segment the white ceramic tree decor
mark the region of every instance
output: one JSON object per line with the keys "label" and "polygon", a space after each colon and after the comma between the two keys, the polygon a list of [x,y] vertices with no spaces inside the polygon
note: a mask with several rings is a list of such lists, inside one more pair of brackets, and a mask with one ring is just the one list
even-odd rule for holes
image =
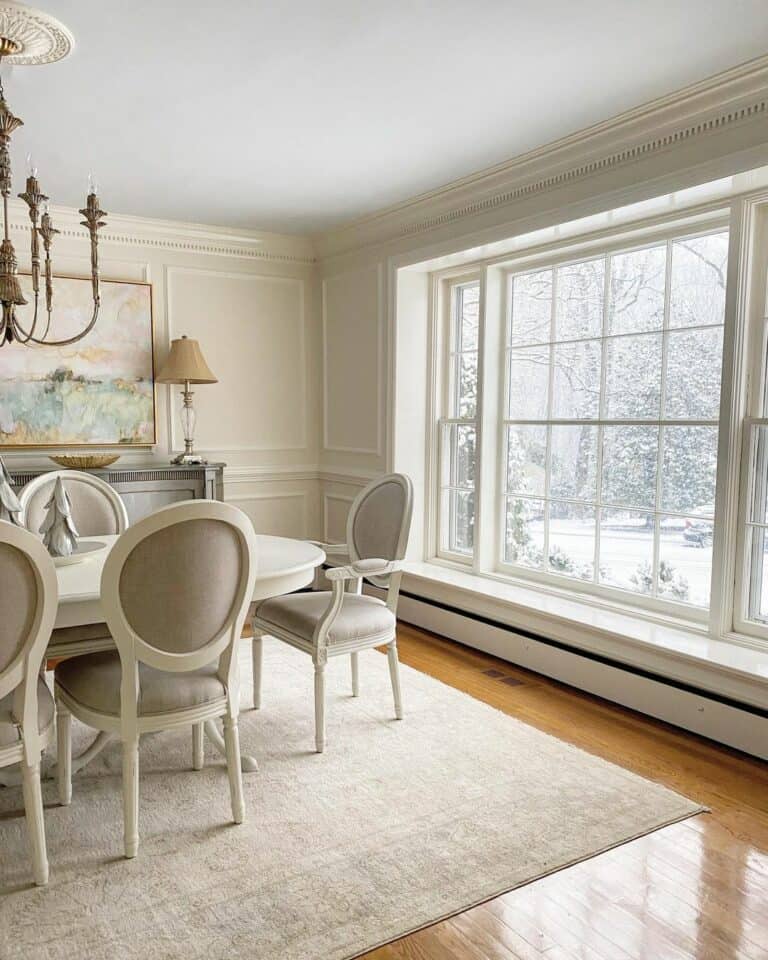
{"label": "white ceramic tree decor", "polygon": [[43,535],[43,541],[50,554],[55,557],[62,557],[71,555],[76,547],[78,534],[71,515],[71,502],[62,480],[58,477],[51,497],[46,505],[47,513],[40,530]]}
{"label": "white ceramic tree decor", "polygon": [[22,525],[21,514],[22,516],[22,509],[18,499],[12,488],[11,479],[3,460],[0,457],[0,520],[6,520],[18,526]]}

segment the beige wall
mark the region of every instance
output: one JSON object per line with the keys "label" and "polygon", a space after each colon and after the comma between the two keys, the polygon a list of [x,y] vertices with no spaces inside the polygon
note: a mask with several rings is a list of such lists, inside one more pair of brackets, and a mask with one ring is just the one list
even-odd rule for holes
{"label": "beige wall", "polygon": [[[259,531],[307,537],[321,532],[317,472],[320,419],[318,407],[320,388],[320,308],[311,245],[304,239],[238,232],[110,215],[100,246],[103,279],[148,281],[152,284],[156,366],[163,362],[171,338],[185,334],[197,338],[219,383],[197,387],[194,400],[198,416],[196,447],[210,459],[225,462],[225,497],[250,515]],[[178,419],[178,387],[157,386],[158,443],[153,450],[123,452],[121,462],[166,461],[183,446]],[[75,211],[53,210],[53,221],[64,230],[55,245],[55,269],[62,274],[87,276],[90,268],[89,249]],[[13,237],[24,269],[24,254],[30,240],[24,219],[15,210]],[[9,466],[48,461],[43,454],[5,453]]]}

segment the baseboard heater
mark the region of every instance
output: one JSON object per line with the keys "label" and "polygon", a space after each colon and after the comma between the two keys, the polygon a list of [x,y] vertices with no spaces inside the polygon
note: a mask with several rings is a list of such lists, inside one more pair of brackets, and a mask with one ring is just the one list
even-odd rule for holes
{"label": "baseboard heater", "polygon": [[729,746],[768,760],[768,710],[599,654],[494,619],[438,600],[401,589],[398,615],[402,621],[483,651],[520,666]]}

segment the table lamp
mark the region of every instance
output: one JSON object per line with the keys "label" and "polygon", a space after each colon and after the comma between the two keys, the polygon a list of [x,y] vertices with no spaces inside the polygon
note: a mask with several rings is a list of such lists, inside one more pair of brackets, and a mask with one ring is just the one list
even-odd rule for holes
{"label": "table lamp", "polygon": [[202,354],[198,341],[183,336],[172,341],[170,352],[160,372],[156,377],[157,383],[183,384],[182,397],[181,420],[185,445],[185,450],[170,462],[178,464],[203,464],[207,462],[203,457],[193,451],[194,431],[196,417],[192,402],[193,393],[190,389],[190,384],[208,384],[218,382],[208,366]]}

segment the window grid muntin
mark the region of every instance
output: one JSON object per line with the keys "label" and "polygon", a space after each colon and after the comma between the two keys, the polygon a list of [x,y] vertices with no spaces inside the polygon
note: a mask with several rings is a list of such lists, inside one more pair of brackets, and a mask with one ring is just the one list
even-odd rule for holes
{"label": "window grid muntin", "polygon": [[[527,266],[508,273],[508,306],[505,328],[503,444],[503,488],[500,497],[503,527],[499,565],[503,568],[557,577],[571,584],[585,584],[639,598],[653,598],[703,611],[709,607],[673,599],[659,591],[659,568],[662,522],[664,518],[697,519],[714,524],[714,513],[701,516],[662,509],[664,440],[665,427],[719,427],[719,419],[664,419],[667,397],[668,342],[670,334],[715,329],[724,330],[725,315],[720,323],[673,327],[670,322],[672,287],[672,253],[676,242],[708,236],[729,235],[729,229],[721,227],[694,233],[677,234],[632,247],[612,249],[599,256],[557,260],[549,267]],[[659,396],[659,418],[605,418],[607,376],[608,342],[619,338],[654,334],[662,337],[661,380]],[[610,285],[614,256],[663,246],[665,251],[664,306],[661,326],[657,329],[609,333]],[[606,426],[651,426],[659,428],[656,456],[655,504],[651,508],[603,502],[603,468],[604,430]],[[624,511],[647,514],[653,517],[652,594],[641,594],[618,587],[607,587],[601,583],[599,565],[602,515],[605,510]],[[582,342],[600,343],[600,394],[597,418],[552,418],[553,406],[555,345],[563,343],[572,344]],[[555,340],[558,278],[559,269],[601,259],[605,261],[601,336]],[[591,500],[550,496],[552,426],[597,426],[596,499]],[[595,511],[593,578],[588,582],[552,570],[549,564],[550,504],[554,501],[588,506]],[[536,346],[549,349],[549,374],[547,404],[547,419],[517,419],[509,417],[511,398],[511,362],[514,351]],[[552,269],[552,291],[549,328],[551,340],[513,343],[515,277],[540,272]],[[509,427],[543,425],[547,430],[545,469],[545,495],[513,493],[508,486]],[[507,525],[507,508],[511,500],[544,500],[544,553],[541,567],[531,567],[506,559]]]}
{"label": "window grid muntin", "polygon": [[[468,498],[473,496],[472,513],[476,513],[476,486],[465,486],[458,483],[458,451],[454,460],[450,438],[453,427],[467,426],[474,429],[474,476],[476,481],[478,467],[477,458],[477,439],[479,380],[480,313],[479,306],[479,279],[471,279],[452,282],[449,289],[447,344],[448,375],[445,402],[446,416],[441,417],[438,423],[439,501],[438,509],[437,552],[463,562],[471,562],[476,544],[473,530],[473,546],[471,551],[458,546],[457,528],[459,495],[466,494]],[[473,354],[476,360],[475,368],[474,417],[460,417],[461,367],[461,358]],[[467,287],[478,288],[478,307],[476,347],[469,350],[462,349],[463,345],[464,292]]]}

